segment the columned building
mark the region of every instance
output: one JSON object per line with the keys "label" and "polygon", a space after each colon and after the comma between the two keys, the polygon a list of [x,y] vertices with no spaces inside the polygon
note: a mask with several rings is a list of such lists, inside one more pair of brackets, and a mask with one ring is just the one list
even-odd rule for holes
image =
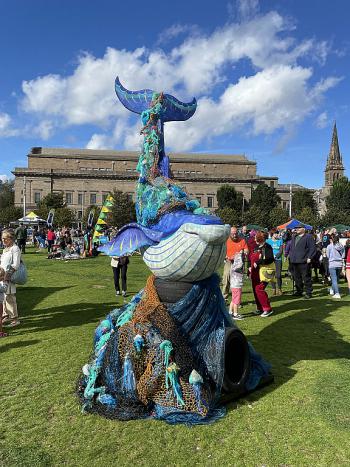
{"label": "columned building", "polygon": [[[63,192],[67,206],[75,210],[79,219],[87,206],[93,205],[101,205],[109,192],[115,189],[128,193],[130,198],[134,198],[135,184],[138,177],[136,167],[139,156],[139,152],[122,151],[54,148],[33,147],[28,155],[28,167],[22,168],[15,168],[13,172],[15,176],[15,202],[16,206],[22,206],[25,198],[27,210],[35,209],[42,198],[51,192]],[[174,153],[170,155],[172,173],[175,180],[186,188],[189,194],[200,201],[202,206],[214,211],[217,207],[216,191],[222,184],[229,184],[234,186],[236,190],[242,192],[246,201],[250,201],[252,190],[259,184],[264,183],[276,189],[282,200],[281,204],[285,209],[289,209],[290,189],[289,185],[279,185],[277,176],[261,176],[257,174],[257,163],[242,155]],[[293,184],[293,191],[302,187]]]}

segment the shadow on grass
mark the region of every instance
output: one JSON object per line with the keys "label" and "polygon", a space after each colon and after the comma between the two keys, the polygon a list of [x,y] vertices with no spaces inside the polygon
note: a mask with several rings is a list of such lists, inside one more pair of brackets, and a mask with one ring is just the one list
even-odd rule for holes
{"label": "shadow on grass", "polygon": [[13,342],[9,343],[5,341],[4,346],[3,344],[0,348],[0,353],[6,352],[8,350],[16,348],[20,348],[25,347],[39,343],[42,341],[35,339],[32,340],[22,341]]}
{"label": "shadow on grass", "polygon": [[267,360],[272,364],[272,369],[275,379],[274,383],[248,396],[250,400],[257,400],[265,394],[288,382],[295,375],[296,371],[293,367],[297,362],[308,360],[312,361],[316,360],[347,359],[350,353],[350,344],[342,339],[340,335],[326,319],[343,307],[345,303],[334,301],[330,297],[329,301],[315,297],[309,300],[295,298],[287,303],[274,308],[277,315],[287,312],[296,311],[293,314],[273,321],[258,334],[249,336],[249,340],[263,356]]}

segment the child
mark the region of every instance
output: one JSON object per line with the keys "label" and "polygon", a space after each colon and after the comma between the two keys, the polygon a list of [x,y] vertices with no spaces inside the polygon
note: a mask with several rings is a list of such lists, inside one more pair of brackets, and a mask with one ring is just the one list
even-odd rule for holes
{"label": "child", "polygon": [[6,292],[7,288],[7,284],[3,282],[3,281],[5,277],[5,273],[4,269],[0,267],[0,338],[8,336],[7,335],[4,331],[3,333],[2,322],[3,308],[4,296],[4,292]]}
{"label": "child", "polygon": [[230,277],[230,286],[232,294],[232,300],[230,304],[229,311],[232,316],[234,320],[242,320],[243,316],[238,313],[238,309],[240,305],[241,301],[243,281],[243,273],[244,275],[243,266],[243,252],[239,252],[235,254],[235,255],[233,260],[231,264]]}

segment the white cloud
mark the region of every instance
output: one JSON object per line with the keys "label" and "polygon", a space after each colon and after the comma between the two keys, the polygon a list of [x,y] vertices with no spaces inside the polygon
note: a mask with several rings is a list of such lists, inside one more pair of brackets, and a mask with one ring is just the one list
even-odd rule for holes
{"label": "white cloud", "polygon": [[328,126],[329,122],[329,118],[327,112],[325,111],[318,115],[318,116],[315,122],[317,128],[322,129]]}
{"label": "white cloud", "polygon": [[[29,116],[36,116],[39,122],[34,133],[47,140],[55,131],[69,126],[90,124],[98,127],[86,145],[93,149],[121,146],[134,149],[139,147],[138,124],[130,123],[130,113],[119,104],[113,90],[115,76],[119,73],[122,83],[132,90],[148,87],[172,93],[182,100],[189,100],[195,95],[198,99],[198,109],[194,117],[188,121],[167,124],[166,142],[174,150],[189,150],[209,138],[244,130],[253,135],[270,134],[278,130],[285,131],[284,142],[293,132],[295,127],[316,109],[328,89],[337,85],[342,78],[327,76],[314,85],[314,73],[313,68],[300,64],[300,59],[323,65],[330,51],[330,44],[324,41],[319,42],[314,38],[297,41],[293,35],[294,26],[290,21],[274,11],[264,14],[257,14],[259,5],[257,0],[240,0],[237,4],[240,21],[229,23],[207,35],[190,26],[176,24],[163,33],[164,40],[179,38],[179,34],[187,34],[182,41],[167,52],[158,47],[150,50],[143,47],[131,51],[108,48],[101,58],[86,53],[80,56],[76,67],[70,76],[51,74],[23,82],[21,107]],[[237,79],[237,71],[243,59],[250,65],[248,74]]]}
{"label": "white cloud", "polygon": [[7,137],[16,136],[18,132],[12,125],[12,119],[10,115],[9,114],[0,112],[0,137]]}

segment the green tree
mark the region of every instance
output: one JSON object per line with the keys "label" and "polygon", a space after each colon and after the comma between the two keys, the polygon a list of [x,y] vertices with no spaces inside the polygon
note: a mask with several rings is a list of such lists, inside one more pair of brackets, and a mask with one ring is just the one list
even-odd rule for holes
{"label": "green tree", "polygon": [[8,225],[9,223],[17,220],[23,216],[23,212],[22,208],[13,206],[14,205],[11,205],[6,207],[0,208],[0,225]]}
{"label": "green tree", "polygon": [[235,188],[231,185],[226,184],[219,187],[217,191],[217,195],[218,209],[230,208],[237,212],[242,212],[243,195],[241,192],[237,192]]}
{"label": "green tree", "polygon": [[236,225],[240,223],[241,218],[241,214],[229,207],[224,207],[226,208],[218,209],[216,211],[216,215],[220,217],[225,224],[234,225]]}
{"label": "green tree", "polygon": [[326,199],[327,210],[337,210],[342,211],[346,213],[350,213],[350,182],[347,177],[343,177],[335,181],[330,191],[329,195]]}
{"label": "green tree", "polygon": [[3,182],[0,181],[0,208],[6,208],[14,205],[14,182],[12,179],[11,181]]}
{"label": "green tree", "polygon": [[243,216],[243,223],[246,224],[257,224],[261,226],[262,227],[268,227],[269,222],[269,218],[267,213],[263,211],[257,206],[251,206],[248,211],[245,212]]}
{"label": "green tree", "polygon": [[297,214],[297,219],[302,222],[306,224],[308,224],[316,228],[320,225],[320,220],[317,214],[318,213],[314,211],[312,207],[306,206]]}
{"label": "green tree", "polygon": [[271,210],[269,214],[269,227],[276,227],[279,225],[283,224],[289,220],[289,213],[283,208],[279,206],[277,206]]}
{"label": "green tree", "polygon": [[268,187],[265,183],[261,183],[253,190],[250,205],[256,207],[266,214],[268,213],[279,204],[281,200],[276,191],[274,187]]}
{"label": "green tree", "polygon": [[50,210],[55,208],[55,217],[56,215],[56,209],[62,208],[66,207],[66,203],[64,201],[63,192],[59,193],[50,193],[48,194],[44,197],[43,198],[38,205],[37,209],[35,211],[41,218],[46,219]]}
{"label": "green tree", "polygon": [[292,215],[299,219],[298,214],[305,208],[310,208],[315,215],[317,212],[317,207],[316,202],[313,197],[313,193],[309,190],[305,189],[301,189],[293,193],[292,198]]}
{"label": "green tree", "polygon": [[320,226],[324,227],[328,227],[335,224],[341,224],[350,225],[350,213],[336,208],[332,209],[328,209],[326,213],[322,216],[319,222]]}
{"label": "green tree", "polygon": [[54,223],[54,225],[60,227],[68,227],[72,226],[72,224],[76,222],[76,217],[74,211],[66,207],[55,208]]}
{"label": "green tree", "polygon": [[111,221],[112,225],[119,229],[125,225],[136,220],[135,204],[129,198],[128,194],[121,192],[123,191],[115,190],[112,195],[114,199],[114,204],[111,210]]}

